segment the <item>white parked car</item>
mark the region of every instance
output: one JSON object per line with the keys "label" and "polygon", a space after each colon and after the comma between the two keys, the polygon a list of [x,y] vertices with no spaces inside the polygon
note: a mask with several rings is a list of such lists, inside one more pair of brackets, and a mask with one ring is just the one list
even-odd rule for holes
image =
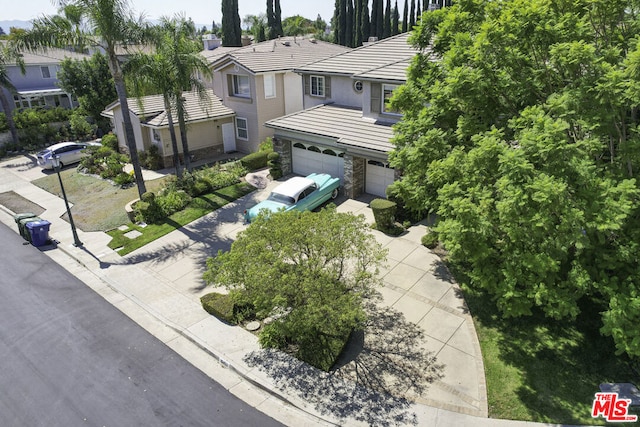
{"label": "white parked car", "polygon": [[53,165],[52,160],[54,156],[60,156],[60,167],[79,162],[83,156],[83,150],[92,145],[101,145],[98,143],[70,142],[62,142],[53,145],[45,149],[37,154],[37,164],[44,169],[53,169]]}

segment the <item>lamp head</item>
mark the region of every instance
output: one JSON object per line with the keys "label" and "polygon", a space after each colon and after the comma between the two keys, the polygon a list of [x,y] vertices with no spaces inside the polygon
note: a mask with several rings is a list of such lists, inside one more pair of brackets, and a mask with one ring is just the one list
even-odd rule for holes
{"label": "lamp head", "polygon": [[54,169],[59,169],[60,167],[60,156],[58,155],[56,155],[51,158],[52,164]]}

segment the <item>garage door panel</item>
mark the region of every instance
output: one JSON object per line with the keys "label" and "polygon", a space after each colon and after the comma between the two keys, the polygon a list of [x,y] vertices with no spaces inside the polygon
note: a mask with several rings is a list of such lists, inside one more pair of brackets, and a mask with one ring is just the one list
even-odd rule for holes
{"label": "garage door panel", "polygon": [[301,148],[293,147],[292,153],[293,167],[293,172],[300,175],[308,175],[312,173],[327,173],[334,177],[339,177],[342,181],[344,178],[344,159],[341,157],[308,150]]}
{"label": "garage door panel", "polygon": [[365,191],[370,194],[382,197],[386,197],[386,190],[388,186],[394,182],[395,173],[394,169],[378,165],[379,162],[369,161],[366,167],[366,176]]}

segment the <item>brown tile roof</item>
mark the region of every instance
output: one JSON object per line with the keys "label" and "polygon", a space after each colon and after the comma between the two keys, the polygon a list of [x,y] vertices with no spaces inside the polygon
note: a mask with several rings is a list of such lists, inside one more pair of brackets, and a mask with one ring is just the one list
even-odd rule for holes
{"label": "brown tile roof", "polygon": [[403,33],[382,40],[365,45],[344,53],[298,67],[296,71],[304,73],[317,73],[353,76],[379,69],[385,74],[385,78],[390,77],[392,71],[396,73],[394,80],[405,79],[406,69],[400,69],[403,64],[419,52],[413,47],[407,43],[411,33]]}
{"label": "brown tile roof", "polygon": [[270,128],[316,135],[335,139],[339,144],[388,153],[393,147],[390,141],[393,135],[391,124],[371,121],[363,118],[361,109],[329,104],[312,108],[268,121],[264,125]]}
{"label": "brown tile roof", "polygon": [[[201,101],[196,91],[184,93],[186,104],[187,122],[195,122],[210,119],[231,116],[235,114],[233,110],[223,105],[221,99],[214,94],[212,89],[208,89],[207,94],[210,101]],[[164,105],[164,101],[162,95],[150,95],[142,98],[141,104],[136,98],[128,98],[128,105],[131,112],[141,118],[142,123],[152,127],[168,127],[168,120]],[[113,117],[113,109],[120,104],[116,101],[105,109],[102,114],[108,117]],[[173,110],[173,119],[177,125],[177,113]]]}
{"label": "brown tile roof", "polygon": [[292,70],[305,64],[352,50],[346,47],[305,37],[283,37],[278,39],[271,40],[239,48],[218,59],[213,62],[214,68],[218,68],[234,61],[252,73]]}
{"label": "brown tile roof", "polygon": [[[49,48],[45,50],[40,49],[36,50],[26,50],[21,52],[23,60],[26,66],[33,65],[56,65],[61,63],[66,58],[82,60],[83,59],[88,59],[91,57],[85,54],[57,48]],[[0,48],[4,47],[6,41],[0,41]]]}

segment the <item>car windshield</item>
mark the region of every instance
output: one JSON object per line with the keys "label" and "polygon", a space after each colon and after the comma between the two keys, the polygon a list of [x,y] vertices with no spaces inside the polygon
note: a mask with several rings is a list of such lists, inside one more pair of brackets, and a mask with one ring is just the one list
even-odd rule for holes
{"label": "car windshield", "polygon": [[287,205],[292,205],[296,202],[295,201],[292,197],[281,194],[274,192],[273,192],[269,195],[268,200],[273,201]]}

